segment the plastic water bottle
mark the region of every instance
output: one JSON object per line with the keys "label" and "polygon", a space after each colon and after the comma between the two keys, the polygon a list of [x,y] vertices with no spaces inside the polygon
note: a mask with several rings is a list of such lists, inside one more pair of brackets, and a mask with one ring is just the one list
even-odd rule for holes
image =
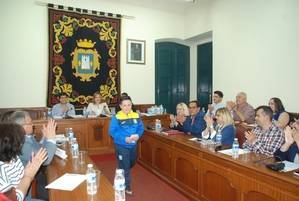
{"label": "plastic water bottle", "polygon": [[163,114],[164,110],[162,103],[159,107],[160,111],[159,115],[160,114]]}
{"label": "plastic water bottle", "polygon": [[67,136],[68,139],[70,146],[74,137],[74,133],[72,129],[73,128],[69,128],[67,132],[68,132],[67,135]]}
{"label": "plastic water bottle", "polygon": [[97,180],[96,176],[97,178],[95,171],[93,167],[93,164],[88,164],[87,167],[86,177],[87,181],[87,194],[92,195],[96,194],[97,192]]}
{"label": "plastic water bottle", "polygon": [[116,172],[114,180],[115,197],[115,201],[125,201],[125,185],[124,170],[122,169],[117,169]]}
{"label": "plastic water bottle", "polygon": [[83,116],[86,117],[88,116],[87,112],[87,108],[85,106],[83,109]]}
{"label": "plastic water bottle", "polygon": [[220,132],[217,132],[216,136],[215,137],[216,146],[221,146],[222,142],[222,136]]}
{"label": "plastic water bottle", "polygon": [[53,117],[52,116],[52,109],[50,108],[48,108],[47,113],[47,118]]}
{"label": "plastic water bottle", "polygon": [[236,138],[234,138],[234,141],[232,147],[232,157],[235,159],[239,157],[239,146],[238,139]]}
{"label": "plastic water bottle", "polygon": [[155,131],[159,133],[161,132],[161,127],[162,129],[161,122],[159,119],[156,119],[155,122]]}
{"label": "plastic water bottle", "polygon": [[72,157],[74,158],[78,158],[79,156],[79,146],[77,141],[75,137],[74,139],[73,137],[71,145]]}

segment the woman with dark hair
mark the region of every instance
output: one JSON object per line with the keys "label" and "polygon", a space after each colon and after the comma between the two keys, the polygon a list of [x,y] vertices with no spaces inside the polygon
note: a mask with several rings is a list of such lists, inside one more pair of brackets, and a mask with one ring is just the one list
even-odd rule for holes
{"label": "woman with dark hair", "polygon": [[142,121],[138,113],[132,111],[132,102],[130,96],[122,96],[119,105],[121,109],[116,115],[111,118],[109,129],[109,132],[112,137],[114,141],[115,147],[115,153],[117,158],[118,164],[118,168],[123,169],[124,171],[126,191],[127,194],[132,195],[131,185],[131,175],[130,170],[134,165],[136,161],[137,157],[137,142],[143,134],[144,129]]}
{"label": "woman with dark hair", "polygon": [[47,157],[47,153],[45,149],[41,149],[35,154],[37,155],[32,155],[31,161],[27,164],[25,168],[22,164],[21,160],[19,159],[24,141],[25,132],[22,126],[15,124],[6,123],[2,123],[0,126],[0,192],[4,193],[11,190],[12,188],[16,188],[16,195],[18,201],[22,201],[27,192],[36,173],[40,167]]}
{"label": "woman with dark hair", "polygon": [[277,126],[283,129],[288,125],[289,121],[290,118],[288,113],[286,112],[281,100],[279,98],[275,97],[274,97],[269,100],[269,105],[273,112],[273,116],[272,120],[276,126]]}

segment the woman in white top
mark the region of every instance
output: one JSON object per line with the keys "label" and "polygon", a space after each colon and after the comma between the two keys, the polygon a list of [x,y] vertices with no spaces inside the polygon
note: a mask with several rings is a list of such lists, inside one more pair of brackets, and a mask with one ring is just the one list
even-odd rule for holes
{"label": "woman in white top", "polygon": [[102,98],[99,92],[95,92],[93,96],[93,102],[88,104],[87,110],[87,114],[89,114],[89,116],[100,116],[101,114],[104,115],[109,116],[111,115],[110,111],[106,102],[102,102]]}
{"label": "woman in white top", "polygon": [[189,112],[188,107],[185,103],[181,102],[182,103],[177,104],[176,109],[176,115],[175,117],[172,113],[170,116],[171,123],[170,124],[170,128],[174,128],[174,129],[180,126],[180,122],[184,122],[183,121],[188,115],[189,117]]}
{"label": "woman in white top", "polygon": [[36,173],[39,169],[42,163],[46,160],[47,156],[46,150],[42,148],[34,155],[32,153],[31,161],[24,167],[18,155],[21,155],[22,146],[24,142],[25,132],[22,126],[16,124],[2,123],[0,125],[0,192],[4,193],[9,191],[13,188],[15,188],[16,196],[18,201],[22,201],[27,192]]}

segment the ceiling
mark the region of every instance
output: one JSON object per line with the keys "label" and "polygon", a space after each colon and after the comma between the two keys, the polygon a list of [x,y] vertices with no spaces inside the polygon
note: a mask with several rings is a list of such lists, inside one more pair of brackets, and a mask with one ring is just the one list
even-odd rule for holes
{"label": "ceiling", "polygon": [[149,8],[157,9],[165,11],[181,13],[182,13],[186,12],[184,11],[194,6],[196,6],[200,5],[200,4],[211,0],[108,0],[111,2],[127,4],[144,7]]}

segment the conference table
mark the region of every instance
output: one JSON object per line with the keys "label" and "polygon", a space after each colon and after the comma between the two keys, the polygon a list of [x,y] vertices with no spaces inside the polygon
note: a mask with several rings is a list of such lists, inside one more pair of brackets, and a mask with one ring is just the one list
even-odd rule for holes
{"label": "conference table", "polygon": [[[275,172],[266,168],[265,164],[273,162],[273,159],[263,155],[252,153],[241,155],[236,159],[221,153],[217,152],[212,148],[208,146],[204,146],[197,142],[188,140],[193,136],[182,134],[167,136],[146,129],[143,136],[138,143],[138,163],[140,164],[184,194],[191,200],[210,201],[299,201],[299,177],[293,175],[293,172]],[[78,140],[80,148],[87,151],[90,154],[113,153],[113,141],[109,135],[108,131],[110,118],[85,118],[83,119],[64,119],[56,121],[58,126],[57,133],[64,133],[66,128],[72,127]],[[50,182],[67,172],[85,173],[86,167],[75,166],[73,161],[70,157],[65,161],[55,157],[47,172],[48,181]],[[77,188],[73,192],[50,190],[50,201],[63,200],[87,200],[91,199],[86,193],[86,183],[84,182]],[[106,178],[102,175],[101,179],[100,194],[92,199],[108,201],[114,199],[112,186]],[[156,119],[160,119],[164,128],[169,126],[169,115],[158,115],[149,117],[145,116],[142,117],[145,128],[151,128]],[[47,120],[34,120],[34,133],[39,137],[41,136],[40,129]],[[240,124],[236,125],[239,140],[244,137],[244,131],[251,128],[245,125]],[[91,158],[86,158],[90,162]]]}
{"label": "conference table", "polygon": [[263,155],[252,153],[242,154],[236,159],[222,153],[215,151],[215,146],[211,146],[195,141],[191,141],[192,136],[184,134],[180,134],[167,136],[150,130],[146,130],[138,145],[138,162],[153,173],[180,191],[192,200],[211,201],[299,201],[299,177],[294,175],[293,172],[276,172],[266,168],[265,164],[274,162],[274,158]]}
{"label": "conference table", "polygon": [[[66,119],[56,119],[57,127],[56,134],[65,134],[65,128],[72,128],[78,141],[80,149],[87,151],[88,155],[92,154],[113,153],[114,151],[112,138],[109,136],[108,131],[110,120],[108,117],[101,117],[97,118],[88,118]],[[86,189],[86,181],[85,181],[72,191],[66,191],[49,189],[49,201],[55,201],[68,200],[75,201],[96,200],[107,201],[114,200],[114,190],[111,184],[105,176],[101,173],[99,192],[94,196],[88,196]],[[65,161],[55,155],[52,162],[47,168],[46,173],[48,184],[66,173],[72,173],[85,174],[87,165],[89,163],[93,163],[89,156],[86,157],[85,165],[80,165],[77,160],[72,159],[68,146],[62,148],[68,151],[68,157]],[[149,117],[145,116],[142,117],[145,126],[154,124],[156,118],[159,118],[163,122],[163,126],[169,125],[169,115],[158,115]],[[33,132],[38,140],[42,138],[41,127],[47,123],[47,119],[39,119],[33,121],[34,132]],[[95,169],[96,165],[94,165]]]}
{"label": "conference table", "polygon": [[[100,185],[98,186],[98,190],[96,194],[91,196],[87,194],[86,180],[77,187],[72,191],[66,191],[53,189],[49,189],[49,201],[86,201],[90,200],[97,201],[114,201],[114,190],[111,183],[108,180],[103,174],[100,174]],[[97,169],[96,165],[92,161],[88,155],[86,155],[84,164],[79,163],[78,159],[73,159],[69,151],[67,151],[68,156],[67,159],[62,159],[56,156],[53,159],[53,160],[46,170],[48,184],[52,182],[66,173],[81,174],[86,174],[87,166],[88,163],[94,164],[94,168]],[[67,150],[69,149],[67,145],[64,149]]]}

